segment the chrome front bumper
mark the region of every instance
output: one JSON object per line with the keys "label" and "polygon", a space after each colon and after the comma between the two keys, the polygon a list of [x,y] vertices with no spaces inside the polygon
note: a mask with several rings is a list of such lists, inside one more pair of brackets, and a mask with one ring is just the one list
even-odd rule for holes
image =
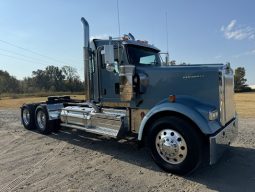
{"label": "chrome front bumper", "polygon": [[228,146],[236,139],[238,132],[238,119],[237,117],[234,119],[225,127],[219,132],[216,135],[209,137],[210,145],[210,165],[215,164],[219,158],[220,158],[227,147]]}

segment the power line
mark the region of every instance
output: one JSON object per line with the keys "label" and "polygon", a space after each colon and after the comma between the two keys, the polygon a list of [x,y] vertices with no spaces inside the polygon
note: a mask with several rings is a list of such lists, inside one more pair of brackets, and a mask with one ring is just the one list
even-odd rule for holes
{"label": "power line", "polygon": [[42,54],[39,53],[26,48],[22,47],[18,45],[16,45],[12,43],[8,42],[4,40],[1,40],[0,38],[0,42],[4,43],[9,45],[23,50],[28,52],[32,53],[41,57],[47,58],[49,60],[53,60],[54,62],[58,62],[59,64],[59,62],[63,64],[67,64],[66,63],[62,61],[46,55]]}
{"label": "power line", "polygon": [[[35,62],[38,63],[38,62],[41,63],[46,64],[46,63],[45,62],[45,61],[37,59],[37,58],[32,57],[25,55],[12,51],[0,48],[0,50],[5,52],[20,56],[31,59]],[[48,65],[53,65],[51,64],[47,64]]]}
{"label": "power line", "polygon": [[[16,57],[17,56],[8,55],[0,53],[1,56],[3,56],[11,58],[19,61],[23,61],[35,64],[35,61],[30,60],[22,58]],[[46,66],[49,65],[44,63],[38,62],[36,61],[36,64],[40,64],[41,65]]]}

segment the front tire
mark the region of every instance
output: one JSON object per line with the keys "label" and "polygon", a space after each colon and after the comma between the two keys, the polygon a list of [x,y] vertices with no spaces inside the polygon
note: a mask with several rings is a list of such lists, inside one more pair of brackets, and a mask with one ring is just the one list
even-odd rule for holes
{"label": "front tire", "polygon": [[150,148],[152,157],[156,163],[158,165],[164,170],[175,174],[184,175],[189,173],[196,169],[201,163],[203,150],[202,151],[203,140],[202,136],[197,131],[195,128],[179,117],[170,116],[161,118],[154,122],[149,132],[148,139],[148,144]]}

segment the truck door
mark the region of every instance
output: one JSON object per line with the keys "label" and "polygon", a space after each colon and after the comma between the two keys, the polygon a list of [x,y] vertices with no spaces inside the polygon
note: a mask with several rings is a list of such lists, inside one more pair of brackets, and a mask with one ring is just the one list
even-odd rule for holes
{"label": "truck door", "polygon": [[[101,53],[100,55],[101,55],[99,60],[100,62],[100,73],[101,95],[101,101],[110,102],[117,102],[120,100],[120,96],[119,91],[120,93],[119,86],[119,72],[117,66],[116,68],[113,72],[109,71],[106,69],[106,65],[104,59],[104,58]],[[122,48],[114,48],[114,56],[115,54],[114,60],[119,64],[118,53],[120,54],[122,52]]]}

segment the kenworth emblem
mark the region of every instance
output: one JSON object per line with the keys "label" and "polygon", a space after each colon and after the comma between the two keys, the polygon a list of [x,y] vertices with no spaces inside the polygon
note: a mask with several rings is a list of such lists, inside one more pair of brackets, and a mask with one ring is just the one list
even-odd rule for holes
{"label": "kenworth emblem", "polygon": [[186,79],[190,79],[199,78],[203,78],[206,76],[202,75],[186,75],[181,78]]}

